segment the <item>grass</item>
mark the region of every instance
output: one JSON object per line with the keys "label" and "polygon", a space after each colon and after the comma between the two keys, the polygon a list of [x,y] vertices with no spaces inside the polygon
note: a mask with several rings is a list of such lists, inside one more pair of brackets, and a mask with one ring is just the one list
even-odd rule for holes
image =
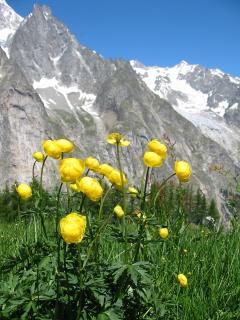
{"label": "grass", "polygon": [[[166,240],[159,240],[157,227],[151,221],[145,226],[146,232],[146,240],[141,248],[139,260],[148,262],[150,267],[146,276],[146,282],[150,281],[142,292],[145,309],[138,319],[211,319],[240,319],[240,277],[239,273],[240,267],[240,256],[239,249],[240,227],[237,223],[230,232],[218,232],[189,224],[179,228],[178,224],[170,226],[170,237]],[[0,223],[0,253],[3,261],[7,261],[9,257],[17,257],[25,243],[34,243],[34,224],[22,222]],[[99,247],[100,257],[98,261],[99,265],[111,266],[123,262],[124,252],[124,246],[115,230],[121,230],[122,222],[114,218],[100,238]],[[181,288],[176,281],[177,273],[184,273],[188,278],[189,284],[187,288]],[[1,272],[2,283],[14,275],[20,273],[18,267],[13,267],[10,273]],[[47,224],[50,238],[54,236],[53,221],[49,219]],[[131,219],[128,219],[128,234],[134,234],[136,226],[130,223]],[[133,255],[131,248],[134,244],[130,243],[128,247],[128,262],[132,261]],[[38,234],[42,236],[39,222],[37,226]],[[134,285],[129,285],[128,291],[134,290]],[[157,217],[157,221],[160,225],[161,217]],[[41,319],[33,316],[28,319]],[[111,319],[116,319],[114,314]],[[94,217],[90,218],[94,221]]]}
{"label": "grass", "polygon": [[[148,187],[148,169],[137,197],[134,197],[124,189],[123,175],[104,175],[112,183],[109,188],[100,171],[98,187],[92,187],[96,182],[88,184],[80,191],[76,193],[69,189],[56,187],[52,192],[47,192],[35,179],[31,185],[32,190],[27,201],[21,200],[16,193],[15,186],[0,193],[0,320],[7,320],[141,320],[193,320],[240,320],[240,255],[239,250],[240,226],[239,219],[233,220],[231,229],[227,231],[218,228],[219,213],[213,200],[207,199],[200,190],[194,192],[192,188],[184,188],[181,183],[177,185],[164,181]],[[72,243],[67,243],[59,224],[62,217],[66,217],[71,212],[76,212],[86,217],[76,217],[81,220],[80,226],[74,219],[74,224],[65,230],[72,239]],[[61,177],[78,174],[75,165],[67,167],[61,173]],[[176,279],[179,274],[184,274],[188,280],[188,285],[182,288]],[[113,210],[118,203],[125,211],[124,218],[118,218]],[[168,227],[169,235],[167,239],[162,239],[158,231],[163,227]],[[95,196],[99,189],[104,190],[106,198],[101,195],[92,203],[90,195]],[[117,151],[118,165],[120,169],[120,155]],[[231,207],[238,211],[235,200]],[[83,234],[83,239],[79,244],[76,239],[80,239]],[[83,220],[87,222],[85,232]],[[189,168],[187,175],[192,174]]]}

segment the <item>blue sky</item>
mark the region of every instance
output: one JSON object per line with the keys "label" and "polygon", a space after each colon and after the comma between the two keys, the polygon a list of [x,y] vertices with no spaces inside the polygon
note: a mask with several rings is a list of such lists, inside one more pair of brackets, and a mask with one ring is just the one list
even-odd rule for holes
{"label": "blue sky", "polygon": [[[147,65],[172,66],[184,60],[190,63],[202,65],[208,67],[218,68],[233,75],[240,76],[240,0],[107,0],[38,0],[38,4],[46,4],[51,7],[54,16],[63,21],[81,43],[101,54],[106,58],[113,58],[136,59]],[[25,16],[32,11],[33,4],[37,1],[29,0],[7,0],[8,4],[14,8],[20,15]]]}

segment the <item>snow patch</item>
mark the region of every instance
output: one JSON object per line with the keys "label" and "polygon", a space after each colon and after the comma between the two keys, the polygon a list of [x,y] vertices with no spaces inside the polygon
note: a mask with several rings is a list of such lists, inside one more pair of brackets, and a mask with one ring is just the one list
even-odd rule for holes
{"label": "snow patch", "polygon": [[215,108],[211,111],[213,111],[219,115],[219,116],[223,117],[225,113],[225,111],[227,108],[229,104],[228,103],[225,99],[224,101],[222,101],[217,105],[219,106]]}
{"label": "snow patch", "polygon": [[[77,86],[72,86],[68,87],[60,85],[58,80],[54,77],[55,78],[43,78],[42,77],[40,81],[35,81],[33,82],[33,86],[35,90],[47,88],[54,88],[58,94],[59,94],[63,95],[68,106],[72,111],[75,111],[75,107],[71,102],[68,95],[72,93],[78,93],[79,95],[80,107],[81,107],[86,111],[92,114],[97,115],[91,108],[96,98],[95,94],[90,94],[82,92]],[[53,99],[48,99],[48,105],[50,101],[56,105],[56,101],[55,103]]]}
{"label": "snow patch", "polygon": [[239,103],[238,105],[238,103],[234,103],[233,105],[228,108],[231,110],[237,110],[238,108]]}

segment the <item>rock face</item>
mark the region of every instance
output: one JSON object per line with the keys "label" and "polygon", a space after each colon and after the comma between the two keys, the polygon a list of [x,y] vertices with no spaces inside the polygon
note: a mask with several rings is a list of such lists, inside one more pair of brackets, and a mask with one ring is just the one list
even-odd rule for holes
{"label": "rock face", "polygon": [[131,61],[131,65],[136,72],[151,90],[162,98],[168,100],[177,112],[178,112],[200,129],[203,134],[222,146],[237,165],[240,161],[240,118],[239,114],[240,96],[240,78],[235,78],[222,72],[217,69],[207,69],[199,65],[190,65],[184,61],[175,66],[170,68],[152,67],[147,67],[140,63],[135,61]]}
{"label": "rock face", "polygon": [[0,0],[0,46],[4,48],[7,52],[8,50],[8,45],[10,42],[11,38],[16,31],[20,24],[23,19],[23,18],[16,13],[11,7],[9,7],[5,0]]}
{"label": "rock face", "polygon": [[[0,177],[5,182],[30,179],[32,162],[31,154],[39,148],[41,140],[49,136],[55,138],[66,137],[75,141],[82,157],[93,155],[97,156],[101,162],[109,162],[114,166],[114,148],[104,142],[108,131],[119,131],[125,133],[132,142],[131,146],[122,150],[130,181],[137,182],[143,172],[142,155],[145,148],[147,138],[163,138],[166,133],[176,143],[176,154],[179,159],[185,159],[191,163],[194,174],[193,181],[201,187],[206,193],[217,198],[219,207],[222,207],[218,189],[226,184],[224,178],[211,172],[209,168],[216,163],[224,164],[227,169],[238,170],[237,159],[221,143],[204,132],[200,126],[177,110],[174,101],[188,101],[189,97],[179,90],[174,90],[163,101],[148,84],[139,70],[147,67],[119,60],[114,61],[105,59],[81,45],[63,24],[53,17],[48,7],[35,5],[32,13],[22,21],[8,46],[10,59],[1,51],[0,81],[1,116],[0,127],[1,134]],[[173,161],[170,157],[160,170],[153,170],[152,176],[166,176],[172,171]],[[207,84],[201,84],[194,78],[187,80],[195,91],[204,90]],[[163,83],[168,84],[169,80],[167,74],[160,75],[156,80],[156,88],[162,88]],[[238,144],[238,138],[233,138],[233,145]],[[49,174],[49,183],[53,175]],[[212,102],[212,109],[217,107]]]}
{"label": "rock face", "polygon": [[2,187],[6,184],[11,184],[17,181],[31,180],[31,175],[32,155],[33,151],[38,150],[42,140],[51,134],[48,123],[48,117],[43,104],[37,93],[33,89],[16,63],[12,59],[8,59],[4,51],[0,47],[0,106],[1,110],[0,117],[0,129],[1,133],[0,138],[0,174]]}

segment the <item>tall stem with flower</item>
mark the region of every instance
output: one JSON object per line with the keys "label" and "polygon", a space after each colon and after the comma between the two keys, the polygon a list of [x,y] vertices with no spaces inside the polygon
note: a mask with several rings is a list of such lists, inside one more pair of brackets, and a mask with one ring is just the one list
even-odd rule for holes
{"label": "tall stem with flower", "polygon": [[110,133],[107,138],[107,142],[111,144],[116,145],[116,155],[119,172],[120,172],[121,186],[123,201],[123,208],[125,215],[124,213],[123,220],[124,232],[123,232],[125,248],[125,252],[124,257],[125,263],[127,263],[127,233],[126,214],[126,195],[124,183],[124,177],[122,169],[120,153],[120,148],[118,147],[127,147],[130,143],[130,141],[124,139],[123,135],[119,133]]}

